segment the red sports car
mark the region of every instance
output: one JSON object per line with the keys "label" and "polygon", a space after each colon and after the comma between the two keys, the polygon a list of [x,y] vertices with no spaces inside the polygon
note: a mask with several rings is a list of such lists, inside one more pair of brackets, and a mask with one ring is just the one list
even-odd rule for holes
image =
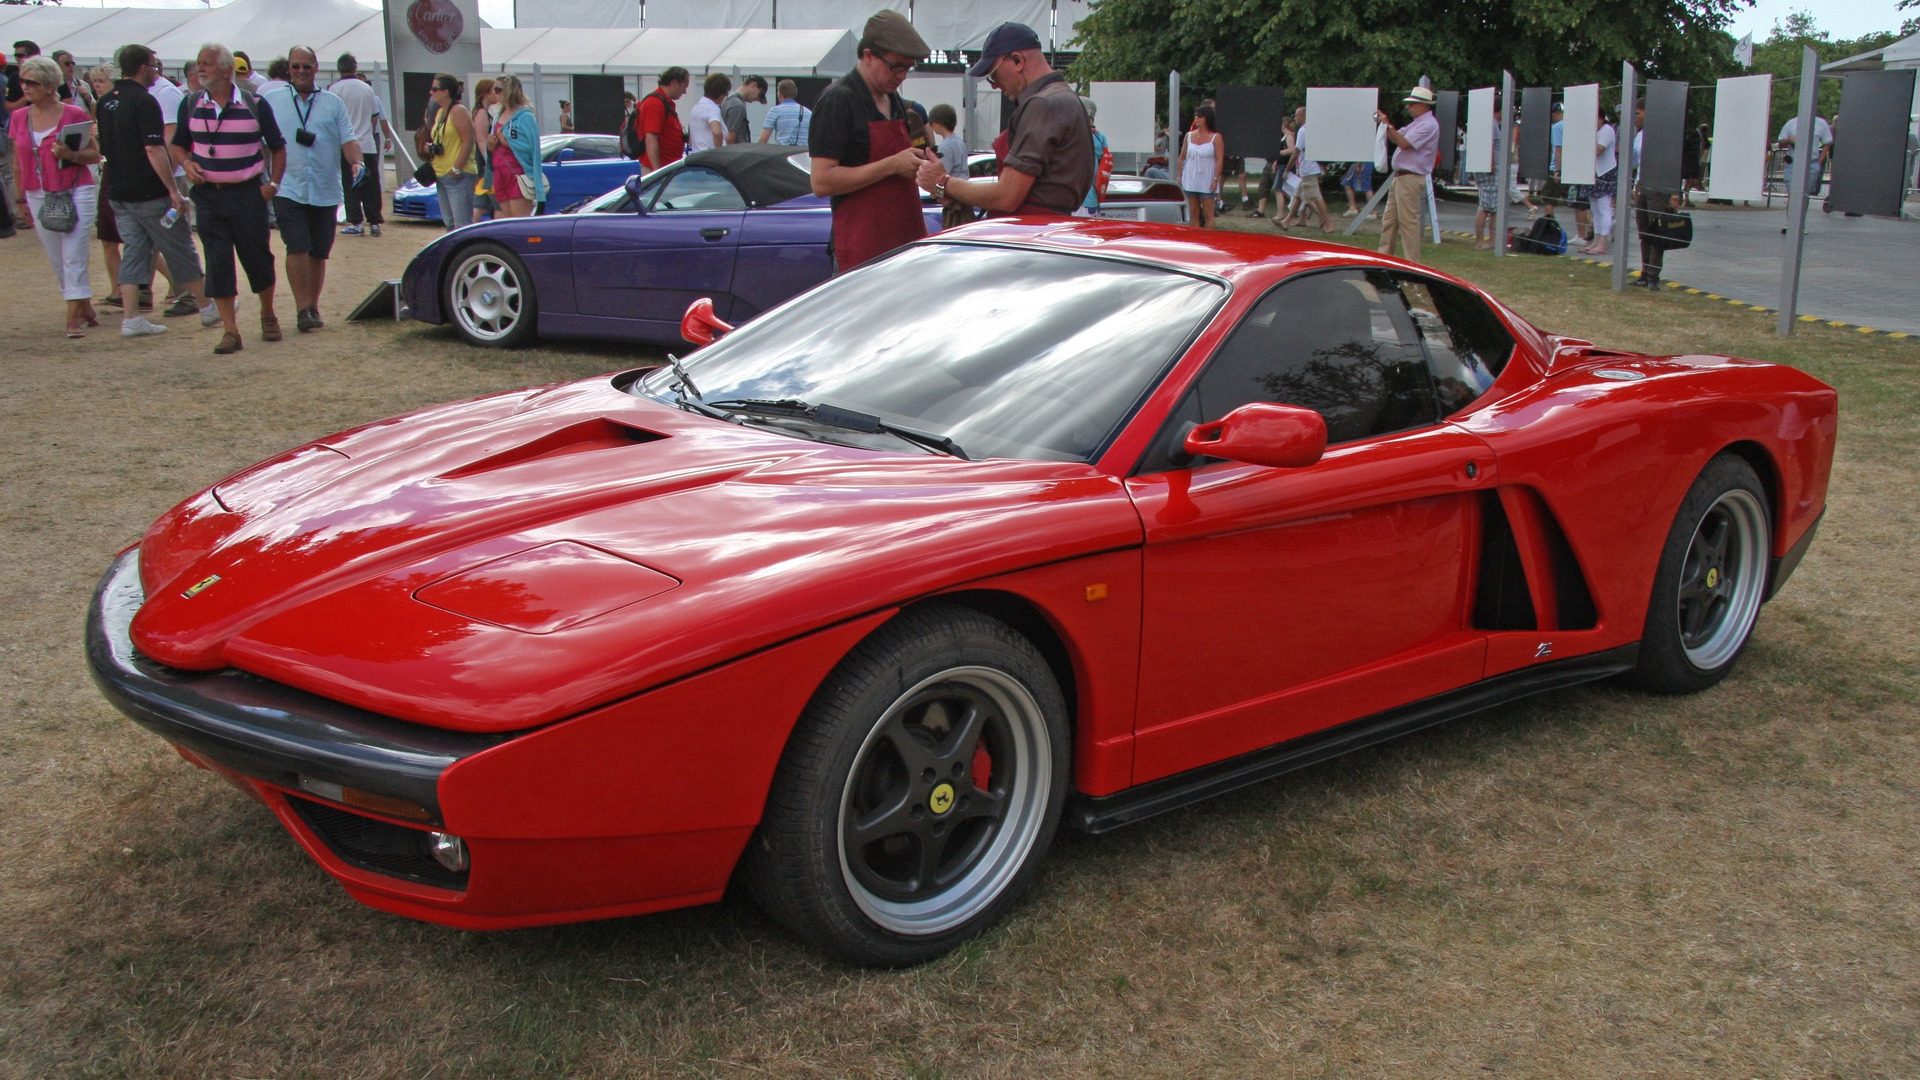
{"label": "red sports car", "polygon": [[368,905],[456,927],[503,928],[640,913],[715,900],[736,876],[775,918],[835,955],[865,965],[909,964],[939,955],[1007,913],[1063,823],[1095,833],[1525,694],[1616,675],[1656,692],[1700,691],[1728,674],[1769,598],[1806,552],[1823,511],[1838,417],[1835,391],[1798,370],[1722,356],[1627,354],[1544,333],[1471,286],[1410,262],[1291,240],[1148,224],[1010,220],[944,233],[816,288],[669,366],[445,405],[317,440],[222,481],[171,510],[110,568],[89,618],[89,662],[106,695],[130,716],[265,803],[314,859]]}

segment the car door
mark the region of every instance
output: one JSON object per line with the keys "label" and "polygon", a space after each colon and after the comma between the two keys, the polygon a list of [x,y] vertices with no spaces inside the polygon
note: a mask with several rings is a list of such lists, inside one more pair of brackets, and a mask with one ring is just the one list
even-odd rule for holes
{"label": "car door", "polygon": [[[1145,524],[1142,671],[1136,718],[1136,784],[1261,748],[1478,680],[1482,672],[1485,637],[1469,628],[1481,490],[1492,483],[1493,457],[1483,441],[1441,420],[1424,349],[1393,281],[1385,273],[1339,269],[1290,277],[1256,303],[1208,362],[1128,486]],[[1255,400],[1300,405],[1319,411],[1328,423],[1329,447],[1318,464],[1284,470],[1206,458],[1183,465],[1176,451],[1186,430]]]}
{"label": "car door", "polygon": [[717,316],[732,319],[731,288],[746,203],[736,188],[718,171],[698,166],[681,166],[643,193],[646,214],[586,214],[576,227],[574,238],[574,273],[582,315],[635,319],[676,326],[691,301],[703,297],[713,298]]}

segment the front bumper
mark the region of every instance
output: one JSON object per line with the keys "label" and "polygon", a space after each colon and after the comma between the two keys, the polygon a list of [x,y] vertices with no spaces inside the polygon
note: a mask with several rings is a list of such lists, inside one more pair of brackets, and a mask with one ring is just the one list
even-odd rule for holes
{"label": "front bumper", "polygon": [[184,671],[161,665],[141,655],[130,640],[129,625],[145,600],[136,548],[117,558],[97,588],[87,619],[87,659],[92,676],[107,699],[143,727],[227,771],[290,790],[302,790],[302,779],[364,791],[424,807],[433,823],[442,821],[438,792],[439,777],[456,762],[504,742],[508,736],[451,732],[395,720],[232,669],[209,672]]}

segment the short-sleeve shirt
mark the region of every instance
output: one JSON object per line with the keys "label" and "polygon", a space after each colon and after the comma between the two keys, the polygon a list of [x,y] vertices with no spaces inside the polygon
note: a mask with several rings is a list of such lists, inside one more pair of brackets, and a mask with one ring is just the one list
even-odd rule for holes
{"label": "short-sleeve shirt", "polygon": [[1008,150],[1002,166],[1036,177],[1026,201],[1064,215],[1078,208],[1095,179],[1096,168],[1090,124],[1086,110],[1061,73],[1054,72],[1036,81],[1023,92],[1010,120]]}
{"label": "short-sleeve shirt", "polygon": [[138,81],[120,78],[111,91],[99,100],[97,108],[100,146],[105,157],[104,190],[108,199],[125,203],[148,202],[169,197],[170,192],[154,169],[146,151],[148,146],[165,148],[164,118],[159,103]]}
{"label": "short-sleeve shirt", "polygon": [[680,159],[685,154],[685,134],[674,103],[656,90],[643,97],[637,109],[636,125],[644,156],[645,137],[649,134],[658,135],[660,159],[659,165],[664,166]]}
{"label": "short-sleeve shirt", "polygon": [[[1832,142],[1832,131],[1827,121],[1823,118],[1816,116],[1813,123],[1815,152]],[[1796,137],[1798,116],[1788,119],[1779,131],[1776,142],[1785,142]]]}
{"label": "short-sleeve shirt", "polygon": [[374,118],[384,116],[377,93],[370,85],[356,77],[344,77],[334,83],[327,89],[345,104],[354,139],[363,151],[370,153],[374,146]]}
{"label": "short-sleeve shirt", "polygon": [[272,86],[260,97],[278,116],[315,135],[313,146],[301,146],[297,138],[286,145],[286,166],[277,196],[308,206],[338,206],[343,200],[341,166],[343,144],[356,140],[344,101],[328,91],[318,90],[303,98],[291,85]]}
{"label": "short-sleeve shirt", "polygon": [[1398,131],[1409,140],[1410,147],[1397,149],[1392,158],[1392,168],[1397,172],[1407,172],[1419,175],[1430,175],[1433,170],[1439,143],[1439,124],[1431,111],[1413,119]]}
{"label": "short-sleeve shirt", "polygon": [[227,102],[215,104],[209,90],[202,90],[183,101],[172,144],[187,150],[209,183],[237,183],[261,176],[267,170],[266,154],[287,146],[270,105],[259,97],[246,95],[236,83]]}
{"label": "short-sleeve shirt", "polygon": [[763,122],[763,129],[771,132],[770,143],[794,146],[804,145],[808,142],[811,112],[794,99],[788,99],[777,104],[768,110]]}
{"label": "short-sleeve shirt", "polygon": [[[871,161],[871,141],[868,124],[894,118],[904,118],[906,111],[903,99],[897,92],[889,94],[891,117],[882,115],[874,103],[872,93],[856,67],[825,89],[816,101],[807,135],[809,156],[832,160],[845,167],[863,166]],[[837,206],[844,196],[832,196],[832,203]]]}
{"label": "short-sleeve shirt", "polygon": [[695,152],[711,149],[717,144],[711,124],[720,123],[724,133],[724,122],[719,104],[710,98],[702,97],[694,106],[691,113],[690,150]]}
{"label": "short-sleeve shirt", "polygon": [[737,92],[728,95],[721,104],[723,126],[730,142],[744,143],[752,141],[752,134],[744,98]]}
{"label": "short-sleeve shirt", "polygon": [[1602,177],[1617,170],[1617,133],[1613,125],[1602,125],[1596,132],[1596,148],[1595,175]]}
{"label": "short-sleeve shirt", "polygon": [[[185,93],[179,86],[165,78],[157,78],[153,85],[147,89],[159,106],[166,125],[172,125],[176,123]],[[183,175],[185,169],[176,165],[173,169],[173,174],[177,177]]]}

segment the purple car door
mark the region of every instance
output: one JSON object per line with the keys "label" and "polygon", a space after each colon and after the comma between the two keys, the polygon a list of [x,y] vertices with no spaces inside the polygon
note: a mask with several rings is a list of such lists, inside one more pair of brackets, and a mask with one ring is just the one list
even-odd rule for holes
{"label": "purple car door", "polygon": [[694,166],[680,168],[644,192],[645,213],[585,215],[575,229],[573,262],[579,311],[583,315],[622,318],[676,325],[689,304],[700,297],[712,297],[718,316],[732,319],[732,286],[746,205],[737,189],[724,176],[710,169]]}

